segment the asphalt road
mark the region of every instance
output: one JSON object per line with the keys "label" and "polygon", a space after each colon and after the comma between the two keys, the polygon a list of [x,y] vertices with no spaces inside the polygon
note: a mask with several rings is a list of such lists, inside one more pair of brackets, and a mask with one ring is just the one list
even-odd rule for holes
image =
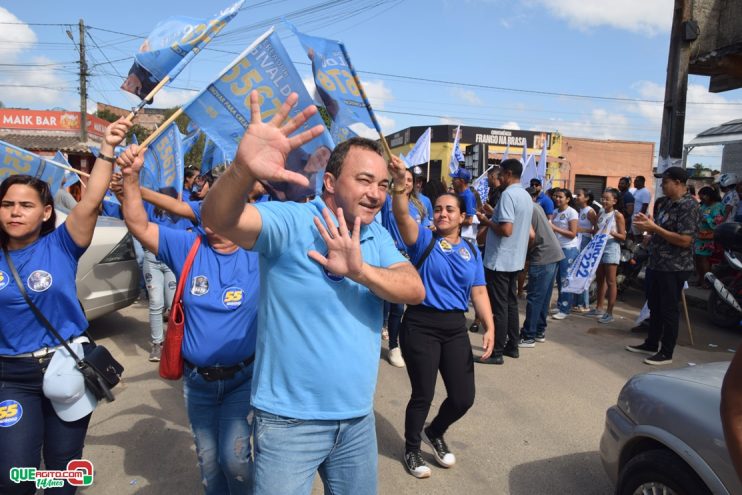
{"label": "asphalt road", "polygon": [[[629,332],[641,304],[639,292],[631,292],[615,308],[616,322],[605,326],[579,315],[548,323],[547,341],[532,349],[521,349],[521,359],[506,358],[505,366],[476,365],[477,396],[472,410],[449,430],[446,439],[457,457],[457,466],[447,470],[437,467],[429,450],[423,452],[433,471],[431,478],[420,481],[407,474],[402,462],[404,409],[411,390],[405,370],[391,367],[385,360],[386,349],[383,345],[375,404],[379,450],[379,493],[384,494],[528,494],[608,494],[613,488],[599,461],[598,447],[603,428],[605,410],[614,403],[622,386],[631,375],[649,370],[640,356],[623,351],[623,345],[640,342],[639,337]],[[127,367],[122,386],[116,389],[117,401],[99,406],[93,416],[84,455],[94,462],[96,472],[94,485],[80,492],[91,494],[202,494],[195,452],[184,408],[181,383],[159,379],[156,365],[147,361],[149,332],[146,307],[139,303],[93,322],[91,330]],[[704,309],[691,307],[695,346],[691,346],[684,322],[673,366],[727,360],[740,341],[739,331],[713,328]],[[441,404],[446,394],[440,379],[433,409]],[[475,355],[481,352],[481,336],[471,334]],[[323,493],[319,483],[315,483],[314,493]]]}

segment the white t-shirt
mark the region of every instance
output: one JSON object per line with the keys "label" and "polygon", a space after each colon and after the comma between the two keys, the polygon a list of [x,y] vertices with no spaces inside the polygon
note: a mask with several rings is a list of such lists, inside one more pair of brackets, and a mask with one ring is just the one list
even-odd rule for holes
{"label": "white t-shirt", "polygon": [[648,205],[651,201],[651,194],[649,190],[645,187],[636,190],[633,194],[635,200],[634,207],[634,213],[633,217],[636,217],[637,214],[641,212],[644,205]]}
{"label": "white t-shirt", "polygon": [[[569,230],[569,222],[573,220],[579,220],[579,216],[576,210],[572,207],[568,207],[563,211],[555,210],[551,222],[556,226],[561,229]],[[578,235],[571,239],[559,233],[555,232],[557,238],[562,248],[570,248],[575,247],[579,248],[580,244],[580,239]]]}
{"label": "white t-shirt", "polygon": [[477,216],[473,216],[471,225],[463,226],[461,232],[461,236],[468,239],[476,244],[476,240],[478,228],[480,223]]}
{"label": "white t-shirt", "polygon": [[725,194],[722,200],[722,203],[726,210],[726,206],[730,206],[732,207],[731,211],[727,217],[726,216],[725,222],[733,222],[737,211],[739,202],[739,198],[738,194],[734,188]]}

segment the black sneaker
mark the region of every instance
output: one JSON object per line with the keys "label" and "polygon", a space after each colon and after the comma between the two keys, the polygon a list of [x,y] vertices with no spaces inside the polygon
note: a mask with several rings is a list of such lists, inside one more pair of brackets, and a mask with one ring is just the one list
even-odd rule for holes
{"label": "black sneaker", "polygon": [[544,343],[546,340],[545,334],[543,333],[537,333],[537,334],[534,340],[539,343]]}
{"label": "black sneaker", "polygon": [[639,345],[635,345],[633,346],[629,345],[625,346],[625,349],[630,352],[637,353],[641,353],[651,355],[658,353],[660,347],[648,345],[646,342]]}
{"label": "black sneaker", "polygon": [[516,359],[519,358],[519,351],[517,347],[513,348],[508,348],[506,347],[503,352],[503,355],[512,358]]}
{"label": "black sneaker", "polygon": [[535,339],[529,338],[521,338],[519,344],[519,348],[534,348],[536,343]]}
{"label": "black sneaker", "polygon": [[502,355],[500,354],[492,354],[489,358],[485,359],[480,359],[475,362],[477,362],[483,364],[487,364],[502,365],[504,364],[504,360]]}
{"label": "black sneaker", "polygon": [[452,467],[456,461],[454,454],[449,450],[442,436],[438,437],[433,437],[429,435],[427,427],[423,431],[422,438],[424,442],[432,447],[436,460],[440,466],[447,468]]}
{"label": "black sneaker", "polygon": [[469,332],[476,333],[480,332],[479,331],[479,324],[476,322],[474,322],[469,328]]}
{"label": "black sneaker", "polygon": [[644,358],[644,363],[650,365],[663,365],[672,363],[672,357],[668,356],[661,352],[657,352],[657,353],[645,359]]}
{"label": "black sneaker", "polygon": [[410,473],[417,478],[428,478],[431,474],[431,470],[426,464],[422,457],[420,450],[414,451],[406,451],[404,457],[404,461],[407,468]]}

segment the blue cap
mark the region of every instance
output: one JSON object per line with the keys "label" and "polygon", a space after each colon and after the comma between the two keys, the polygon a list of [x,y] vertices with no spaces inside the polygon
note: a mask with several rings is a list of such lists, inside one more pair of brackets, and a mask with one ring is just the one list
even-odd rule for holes
{"label": "blue cap", "polygon": [[458,178],[468,182],[470,181],[472,177],[471,172],[469,172],[466,168],[462,167],[460,167],[453,173],[448,175],[452,178]]}

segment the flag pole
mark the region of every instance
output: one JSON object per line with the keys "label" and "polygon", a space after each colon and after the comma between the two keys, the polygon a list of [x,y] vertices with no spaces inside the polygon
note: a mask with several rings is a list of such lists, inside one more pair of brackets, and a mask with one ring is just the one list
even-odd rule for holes
{"label": "flag pole", "polygon": [[81,171],[67,165],[62,164],[58,162],[44,158],[42,156],[42,158],[45,162],[66,170],[88,178],[90,177],[90,174]]}
{"label": "flag pole", "polygon": [[141,148],[145,148],[161,134],[165,131],[167,127],[179,117],[184,111],[184,107],[182,107],[177,110],[164,122],[138,146]]}
{"label": "flag pole", "polygon": [[392,153],[373,111],[371,107],[361,82],[352,64],[348,53],[343,43],[338,42],[344,56],[348,63],[348,67],[354,79],[367,110],[378,133],[383,147],[389,158],[391,161]]}
{"label": "flag pole", "polygon": [[131,121],[137,115],[140,110],[142,110],[147,103],[148,102],[152,101],[153,97],[163,88],[166,83],[170,81],[170,76],[168,75],[163,78],[137,106],[127,115],[126,120]]}

